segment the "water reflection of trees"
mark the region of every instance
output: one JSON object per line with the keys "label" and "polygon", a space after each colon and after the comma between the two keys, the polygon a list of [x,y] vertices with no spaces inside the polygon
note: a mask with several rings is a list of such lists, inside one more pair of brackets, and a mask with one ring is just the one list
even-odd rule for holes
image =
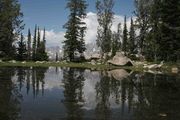
{"label": "water reflection of trees", "polygon": [[180,119],[180,94],[180,82],[175,76],[169,75],[156,75],[145,73],[147,74],[137,74],[141,76],[136,78],[138,79],[135,79],[141,81],[139,82],[133,81],[134,85],[135,87],[136,85],[136,95],[138,96],[138,100],[136,103],[136,109],[134,109],[134,116],[135,116],[137,120],[145,120],[143,119],[150,120],[158,120],[163,118],[164,117],[167,119]]}
{"label": "water reflection of trees", "polygon": [[113,76],[109,76],[105,73],[102,74],[101,79],[96,85],[96,91],[97,93],[96,98],[97,102],[96,111],[96,115],[97,119],[116,119],[112,115],[113,108],[112,110],[111,106],[112,98],[115,98],[114,101],[117,105],[120,105],[120,109],[122,109],[118,112],[121,113],[119,117],[121,119],[127,119],[128,115],[128,119],[147,120],[158,120],[164,116],[165,117],[170,119],[175,118],[180,118],[180,90],[179,92],[180,86],[180,82],[175,76],[167,75],[160,75],[145,73],[140,73],[134,72],[134,73],[127,77],[122,79],[123,80],[116,80]]}
{"label": "water reflection of trees", "polygon": [[24,84],[25,86],[26,84],[26,93],[29,94],[29,92],[31,89],[32,87],[32,91],[34,98],[38,96],[41,88],[41,92],[43,96],[44,92],[44,84],[45,84],[44,80],[45,74],[48,68],[43,67],[45,68],[30,67],[26,68],[22,67],[19,67],[17,70],[17,81],[19,85],[19,89],[21,90]]}
{"label": "water reflection of trees", "polygon": [[[100,81],[97,83],[95,88],[96,90],[96,98],[97,102],[96,111],[96,117],[97,119],[106,120],[115,119],[120,117],[120,116],[112,116],[113,113],[112,109],[114,108],[111,108],[112,102],[122,106],[118,109],[122,109],[117,113],[121,115],[121,116],[121,119],[124,113],[124,109],[126,100],[128,100],[130,104],[129,110],[129,112],[132,104],[133,90],[132,85],[127,81],[130,80],[125,77],[123,76],[122,75],[123,79],[119,78],[122,80],[116,80],[113,76],[109,76],[107,72],[102,72],[101,75]],[[129,99],[126,98],[128,97]]]}
{"label": "water reflection of trees", "polygon": [[77,69],[67,68],[63,70],[63,78],[64,88],[64,96],[65,98],[63,102],[67,110],[67,120],[81,120],[83,115],[83,112],[81,108],[84,101],[83,96],[83,92],[84,80],[84,70],[82,69]]}
{"label": "water reflection of trees", "polygon": [[16,84],[13,83],[12,80],[11,80],[15,73],[15,69],[13,68],[1,68],[0,71],[0,120],[16,120],[20,118],[20,113],[19,115],[20,109],[20,102],[22,97],[21,96],[17,88]]}
{"label": "water reflection of trees", "polygon": [[27,95],[29,92],[32,84],[33,93],[34,97],[38,95],[39,94],[39,90],[41,87],[42,91],[42,95],[43,94],[44,88],[44,81],[45,73],[47,70],[47,68],[37,68],[31,67],[33,68],[15,67],[11,67],[13,68],[7,67],[3,67],[5,68],[0,68],[0,120],[16,120],[20,119],[21,105],[20,106],[22,99],[23,101],[23,97],[21,94],[22,89],[27,90]]}

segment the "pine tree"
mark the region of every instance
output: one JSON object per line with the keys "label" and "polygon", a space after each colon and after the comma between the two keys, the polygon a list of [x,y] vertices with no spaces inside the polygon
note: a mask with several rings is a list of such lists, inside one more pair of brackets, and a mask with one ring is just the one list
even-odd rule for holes
{"label": "pine tree", "polygon": [[31,60],[31,33],[29,28],[28,30],[28,35],[27,48],[28,56],[28,60]]}
{"label": "pine tree", "polygon": [[131,54],[135,54],[136,52],[135,38],[136,40],[135,35],[136,37],[135,33],[134,24],[132,17],[131,19],[131,23],[129,35],[129,44],[128,42],[129,46],[129,53]]}
{"label": "pine tree", "polygon": [[41,53],[42,49],[41,51],[42,47],[40,37],[40,30],[38,26],[37,35],[37,40],[36,53],[36,60],[39,61],[41,60],[40,56],[41,58]]}
{"label": "pine tree", "polygon": [[43,53],[47,52],[46,51],[46,31],[44,27],[43,34]]}
{"label": "pine tree", "polygon": [[37,32],[38,33],[37,36],[37,52],[39,52],[40,43],[41,39],[40,41],[41,38],[39,26]]}
{"label": "pine tree", "polygon": [[56,54],[56,62],[59,60],[57,51]]}
{"label": "pine tree", "polygon": [[149,31],[150,14],[151,10],[152,0],[135,0],[135,5],[136,11],[135,9],[134,13],[137,18],[136,19],[136,25],[140,32],[138,38],[138,46],[140,53],[140,54],[144,54],[144,50],[146,46],[147,48],[147,45],[145,43],[146,38]]}
{"label": "pine tree", "polygon": [[128,51],[127,47],[128,49],[128,32],[126,22],[126,15],[124,19],[124,24],[123,35],[123,39],[122,52],[123,50],[125,54],[125,56]]}
{"label": "pine tree", "polygon": [[87,27],[82,27],[80,31],[80,35],[79,48],[79,53],[81,53],[81,54],[86,50],[84,38],[85,36],[85,32],[84,32],[86,28]]}
{"label": "pine tree", "polygon": [[78,46],[79,50],[78,50],[81,55],[80,56],[80,61],[84,61],[85,59],[83,52],[86,50],[85,42],[84,38],[85,36],[85,32],[84,32],[86,28],[87,27],[82,27],[80,31],[80,35],[79,48]]}
{"label": "pine tree", "polygon": [[117,28],[117,32],[114,32],[112,35],[112,57],[116,55],[116,52],[120,50],[121,48],[121,31],[122,33],[121,27],[121,23],[119,23]]}
{"label": "pine tree", "polygon": [[32,45],[33,49],[32,47],[33,51],[32,56],[33,61],[36,61],[36,56],[37,42],[37,35],[36,37],[37,31],[37,24],[35,27],[34,33],[33,46]]}
{"label": "pine tree", "polygon": [[146,39],[145,44],[146,42],[145,55],[146,59],[150,61],[156,61],[160,60],[161,56],[160,55],[160,51],[159,47],[160,49],[161,33],[161,28],[160,30],[161,22],[161,1],[157,0],[153,0],[152,7],[151,6],[150,20],[149,25],[151,30],[149,32]]}
{"label": "pine tree", "polygon": [[46,31],[44,27],[43,37],[43,41],[41,43],[41,52],[42,60],[47,61],[49,57],[48,56],[47,52],[46,51]]}
{"label": "pine tree", "polygon": [[26,44],[25,44],[23,35],[21,33],[21,37],[19,43],[18,41],[18,45],[17,52],[18,52],[17,57],[18,60],[22,61],[27,59],[27,53]]}
{"label": "pine tree", "polygon": [[40,30],[38,30],[38,42],[39,42],[37,47],[36,60],[41,61],[47,61],[48,60],[48,56],[46,50],[46,42],[45,33],[45,29],[44,27],[43,39],[41,42],[40,37]]}
{"label": "pine tree", "polygon": [[18,41],[18,35],[19,37],[20,33],[24,26],[22,23],[23,21],[22,19],[23,15],[21,11],[20,10],[20,5],[17,0],[0,0],[0,58],[12,59],[15,55],[16,50],[14,44],[13,44],[17,39]]}
{"label": "pine tree", "polygon": [[[112,22],[114,14],[112,8],[113,10],[114,2],[113,0],[97,0],[96,4],[97,14],[98,24],[99,22],[97,37],[97,47],[98,45],[101,49],[102,55],[111,51],[112,40],[111,35],[112,37],[111,25],[112,27]],[[106,55],[105,57],[107,57]]]}
{"label": "pine tree", "polygon": [[[80,52],[84,51],[83,47],[79,47],[79,46],[83,46],[84,42],[84,41],[80,39],[83,37],[81,37],[80,33],[82,29],[85,25],[85,23],[81,21],[86,17],[86,11],[87,5],[85,0],[68,0],[67,7],[70,11],[69,19],[67,23],[63,27],[67,29],[65,36],[63,36],[67,39],[64,42],[64,47],[63,45],[65,55],[70,61],[74,61],[76,52]],[[84,30],[83,31],[84,33]]]}
{"label": "pine tree", "polygon": [[161,4],[162,4],[161,13],[161,23],[162,21],[161,28],[161,36],[162,38],[160,42],[160,55],[162,56],[161,58],[162,60],[171,61],[177,61],[179,53],[180,43],[180,21],[180,10],[179,5],[180,7],[180,2],[177,0],[178,1],[170,0],[163,0]]}

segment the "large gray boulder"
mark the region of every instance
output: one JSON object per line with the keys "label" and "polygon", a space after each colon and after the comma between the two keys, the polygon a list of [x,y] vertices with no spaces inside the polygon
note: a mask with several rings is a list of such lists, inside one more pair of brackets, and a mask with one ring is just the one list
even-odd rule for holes
{"label": "large gray boulder", "polygon": [[132,59],[130,59],[123,54],[124,53],[118,52],[117,52],[115,56],[114,56],[112,60],[108,60],[108,63],[113,65],[120,66],[133,66],[133,62],[130,60]]}

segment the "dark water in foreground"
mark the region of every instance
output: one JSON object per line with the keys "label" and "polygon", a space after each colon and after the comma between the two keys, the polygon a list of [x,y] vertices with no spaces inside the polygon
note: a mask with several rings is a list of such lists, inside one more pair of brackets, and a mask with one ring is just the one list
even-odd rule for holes
{"label": "dark water in foreground", "polygon": [[57,68],[53,67],[45,68],[37,68],[33,67],[29,68],[15,67],[0,67],[0,120],[180,120],[180,76],[176,75],[154,74],[133,72],[122,70],[105,71],[101,72],[81,69],[65,68]]}

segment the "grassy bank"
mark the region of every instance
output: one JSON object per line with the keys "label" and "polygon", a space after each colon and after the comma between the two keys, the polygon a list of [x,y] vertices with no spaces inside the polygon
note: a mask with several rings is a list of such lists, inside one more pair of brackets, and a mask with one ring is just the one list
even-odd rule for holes
{"label": "grassy bank", "polygon": [[[0,66],[17,66],[28,67],[32,67],[30,66],[35,67],[66,67],[81,68],[96,69],[109,69],[113,67],[108,65],[103,64],[99,64],[93,65],[89,63],[77,63],[67,62],[69,63],[63,62],[24,62],[26,63],[20,62],[14,62],[16,63],[8,62],[2,62],[1,61]],[[113,68],[115,68],[114,66]]]}
{"label": "grassy bank", "polygon": [[[103,70],[118,69],[116,68],[123,69],[128,69],[136,71],[141,71],[148,70],[143,68],[143,64],[132,66],[134,67],[115,66],[104,64],[99,64],[93,65],[89,63],[78,63],[66,62],[68,63],[64,62],[0,62],[0,67],[3,66],[16,66],[29,67],[33,66],[31,67],[52,67],[50,66],[55,67],[65,67],[80,68],[84,68],[98,70]],[[180,67],[180,63],[166,63],[162,66],[161,71],[171,72],[171,69],[174,67]],[[153,63],[148,63],[151,64]]]}

